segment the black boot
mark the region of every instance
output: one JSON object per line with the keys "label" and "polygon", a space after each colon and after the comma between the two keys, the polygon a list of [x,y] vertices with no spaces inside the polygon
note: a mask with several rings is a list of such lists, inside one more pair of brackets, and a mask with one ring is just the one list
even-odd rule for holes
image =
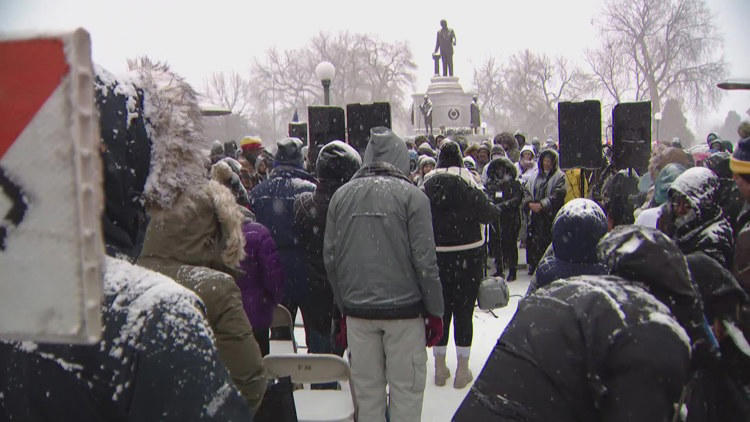
{"label": "black boot", "polygon": [[510,268],[509,271],[506,281],[515,281],[516,279],[516,268]]}
{"label": "black boot", "polygon": [[496,259],[495,262],[495,266],[496,270],[493,276],[498,277],[504,277],[504,272],[503,267],[502,260]]}

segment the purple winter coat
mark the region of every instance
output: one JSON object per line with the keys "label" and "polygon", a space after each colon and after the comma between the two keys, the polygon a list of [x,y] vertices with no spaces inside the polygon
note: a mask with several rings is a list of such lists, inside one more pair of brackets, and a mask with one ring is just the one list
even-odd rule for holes
{"label": "purple winter coat", "polygon": [[282,300],[285,275],[275,243],[269,230],[263,224],[248,221],[243,224],[243,231],[246,241],[245,251],[247,255],[240,264],[244,274],[236,278],[237,284],[241,291],[243,306],[254,330],[268,328],[271,324],[273,309]]}

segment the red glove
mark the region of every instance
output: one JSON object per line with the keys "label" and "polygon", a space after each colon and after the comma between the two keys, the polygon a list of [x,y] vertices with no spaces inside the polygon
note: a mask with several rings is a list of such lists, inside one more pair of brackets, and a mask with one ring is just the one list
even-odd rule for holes
{"label": "red glove", "polygon": [[426,339],[427,347],[431,347],[436,345],[441,339],[443,335],[443,322],[442,318],[434,316],[428,315],[425,321],[425,327]]}
{"label": "red glove", "polygon": [[336,344],[343,350],[347,348],[348,344],[347,339],[346,316],[342,316],[342,317],[339,323],[339,329],[335,337]]}

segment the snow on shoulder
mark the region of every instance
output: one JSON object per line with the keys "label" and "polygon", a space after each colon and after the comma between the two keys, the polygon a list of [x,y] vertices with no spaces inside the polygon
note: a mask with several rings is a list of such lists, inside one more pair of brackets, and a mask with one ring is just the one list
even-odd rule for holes
{"label": "snow on shoulder", "polygon": [[[206,330],[200,335],[212,336],[207,324],[199,324],[197,320],[203,318],[199,311],[202,302],[194,293],[166,276],[112,257],[107,257],[105,263],[104,293],[108,296],[115,296],[112,305],[114,311],[126,313],[126,321],[118,339],[115,340],[110,353],[115,356],[122,353],[121,346],[138,347],[137,341],[147,318],[151,318],[155,309],[163,306],[171,311],[162,313],[165,323],[179,329],[174,332],[188,332],[198,330]],[[176,338],[177,343],[187,339]],[[186,348],[191,344],[184,344]]]}
{"label": "snow on shoulder", "polygon": [[[637,324],[656,324],[666,327],[677,336],[689,352],[691,348],[690,339],[683,327],[678,323],[668,307],[645,289],[639,285],[614,276],[578,276],[556,281],[547,288],[548,292],[558,289],[567,289],[574,285],[577,292],[570,297],[595,295],[603,300],[619,318],[624,327]],[[634,315],[629,315],[625,310],[630,308],[632,312],[633,306],[627,304],[635,304],[642,312],[638,312]]]}

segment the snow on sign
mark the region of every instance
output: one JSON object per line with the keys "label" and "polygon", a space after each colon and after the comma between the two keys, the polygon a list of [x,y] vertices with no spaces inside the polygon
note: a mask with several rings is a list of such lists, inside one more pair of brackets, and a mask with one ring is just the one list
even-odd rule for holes
{"label": "snow on sign", "polygon": [[101,328],[102,267],[104,256],[100,219],[102,204],[101,164],[98,149],[98,117],[95,109],[93,75],[89,33],[81,29],[63,35],[16,38],[7,35],[0,39],[0,338],[79,343],[91,343],[98,340]]}

